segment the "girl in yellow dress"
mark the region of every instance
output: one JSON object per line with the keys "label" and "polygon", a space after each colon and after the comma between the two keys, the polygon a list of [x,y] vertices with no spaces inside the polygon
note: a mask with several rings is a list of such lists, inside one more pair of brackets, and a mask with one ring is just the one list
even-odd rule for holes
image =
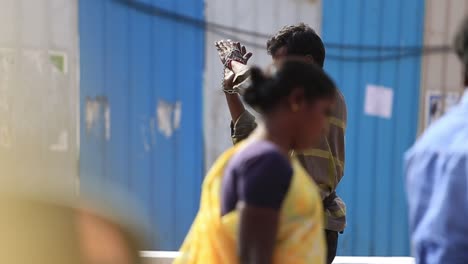
{"label": "girl in yellow dress", "polygon": [[251,72],[251,85],[244,93],[244,101],[262,114],[263,122],[249,138],[225,152],[214,164],[204,181],[201,200],[200,209],[175,263],[200,264],[220,263],[225,264],[246,263],[264,264],[279,263],[325,263],[326,253],[323,230],[323,212],[321,199],[315,184],[291,153],[313,147],[327,128],[327,118],[331,111],[336,91],[332,80],[317,66],[298,59],[286,59],[272,76],[265,76],[259,69],[253,68]]}

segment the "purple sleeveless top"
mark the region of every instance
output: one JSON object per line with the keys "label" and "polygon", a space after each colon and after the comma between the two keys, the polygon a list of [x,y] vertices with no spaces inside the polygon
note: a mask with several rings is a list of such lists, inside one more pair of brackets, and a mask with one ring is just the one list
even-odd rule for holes
{"label": "purple sleeveless top", "polygon": [[236,209],[237,203],[241,201],[250,206],[262,208],[268,208],[276,210],[280,209],[289,188],[293,173],[291,165],[289,161],[280,151],[276,145],[268,141],[262,140],[251,143],[232,157],[225,170],[222,184],[221,207],[221,213],[224,215]]}

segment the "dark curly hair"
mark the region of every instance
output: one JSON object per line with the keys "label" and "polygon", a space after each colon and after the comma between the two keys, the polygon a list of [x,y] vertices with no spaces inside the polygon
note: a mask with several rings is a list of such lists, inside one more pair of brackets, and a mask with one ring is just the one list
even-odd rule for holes
{"label": "dark curly hair", "polygon": [[310,55],[319,66],[323,67],[325,58],[325,48],[321,39],[315,31],[307,25],[303,23],[299,23],[301,24],[286,26],[281,29],[277,34],[267,41],[267,48],[268,54],[273,55],[282,47],[286,47],[288,55],[296,55],[303,56]]}

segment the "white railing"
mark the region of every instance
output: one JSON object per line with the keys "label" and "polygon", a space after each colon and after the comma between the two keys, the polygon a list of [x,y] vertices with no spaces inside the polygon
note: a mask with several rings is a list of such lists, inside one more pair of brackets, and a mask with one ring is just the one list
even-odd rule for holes
{"label": "white railing", "polygon": [[[414,264],[415,262],[413,258],[409,257],[343,257],[336,257],[334,264]],[[141,253],[145,260],[145,264],[170,264],[174,258],[178,255],[178,252],[160,251],[143,251]]]}

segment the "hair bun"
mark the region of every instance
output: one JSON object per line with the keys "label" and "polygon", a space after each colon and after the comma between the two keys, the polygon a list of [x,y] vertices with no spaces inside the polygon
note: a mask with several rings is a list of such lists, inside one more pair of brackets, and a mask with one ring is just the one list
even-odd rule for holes
{"label": "hair bun", "polygon": [[258,87],[264,84],[267,78],[264,74],[261,69],[257,67],[253,67],[250,72],[251,80],[251,86]]}
{"label": "hair bun", "polygon": [[265,87],[269,80],[269,78],[265,76],[261,69],[257,67],[253,67],[250,71],[250,76],[251,80],[250,85],[245,91],[243,95],[244,101],[252,107],[257,109],[262,110],[262,102],[264,101]]}
{"label": "hair bun", "polygon": [[251,68],[251,82],[249,87],[245,91],[243,97],[245,102],[249,105],[256,110],[260,112],[266,112],[274,105],[276,100],[277,86],[275,79],[264,74],[262,70],[257,67]]}

